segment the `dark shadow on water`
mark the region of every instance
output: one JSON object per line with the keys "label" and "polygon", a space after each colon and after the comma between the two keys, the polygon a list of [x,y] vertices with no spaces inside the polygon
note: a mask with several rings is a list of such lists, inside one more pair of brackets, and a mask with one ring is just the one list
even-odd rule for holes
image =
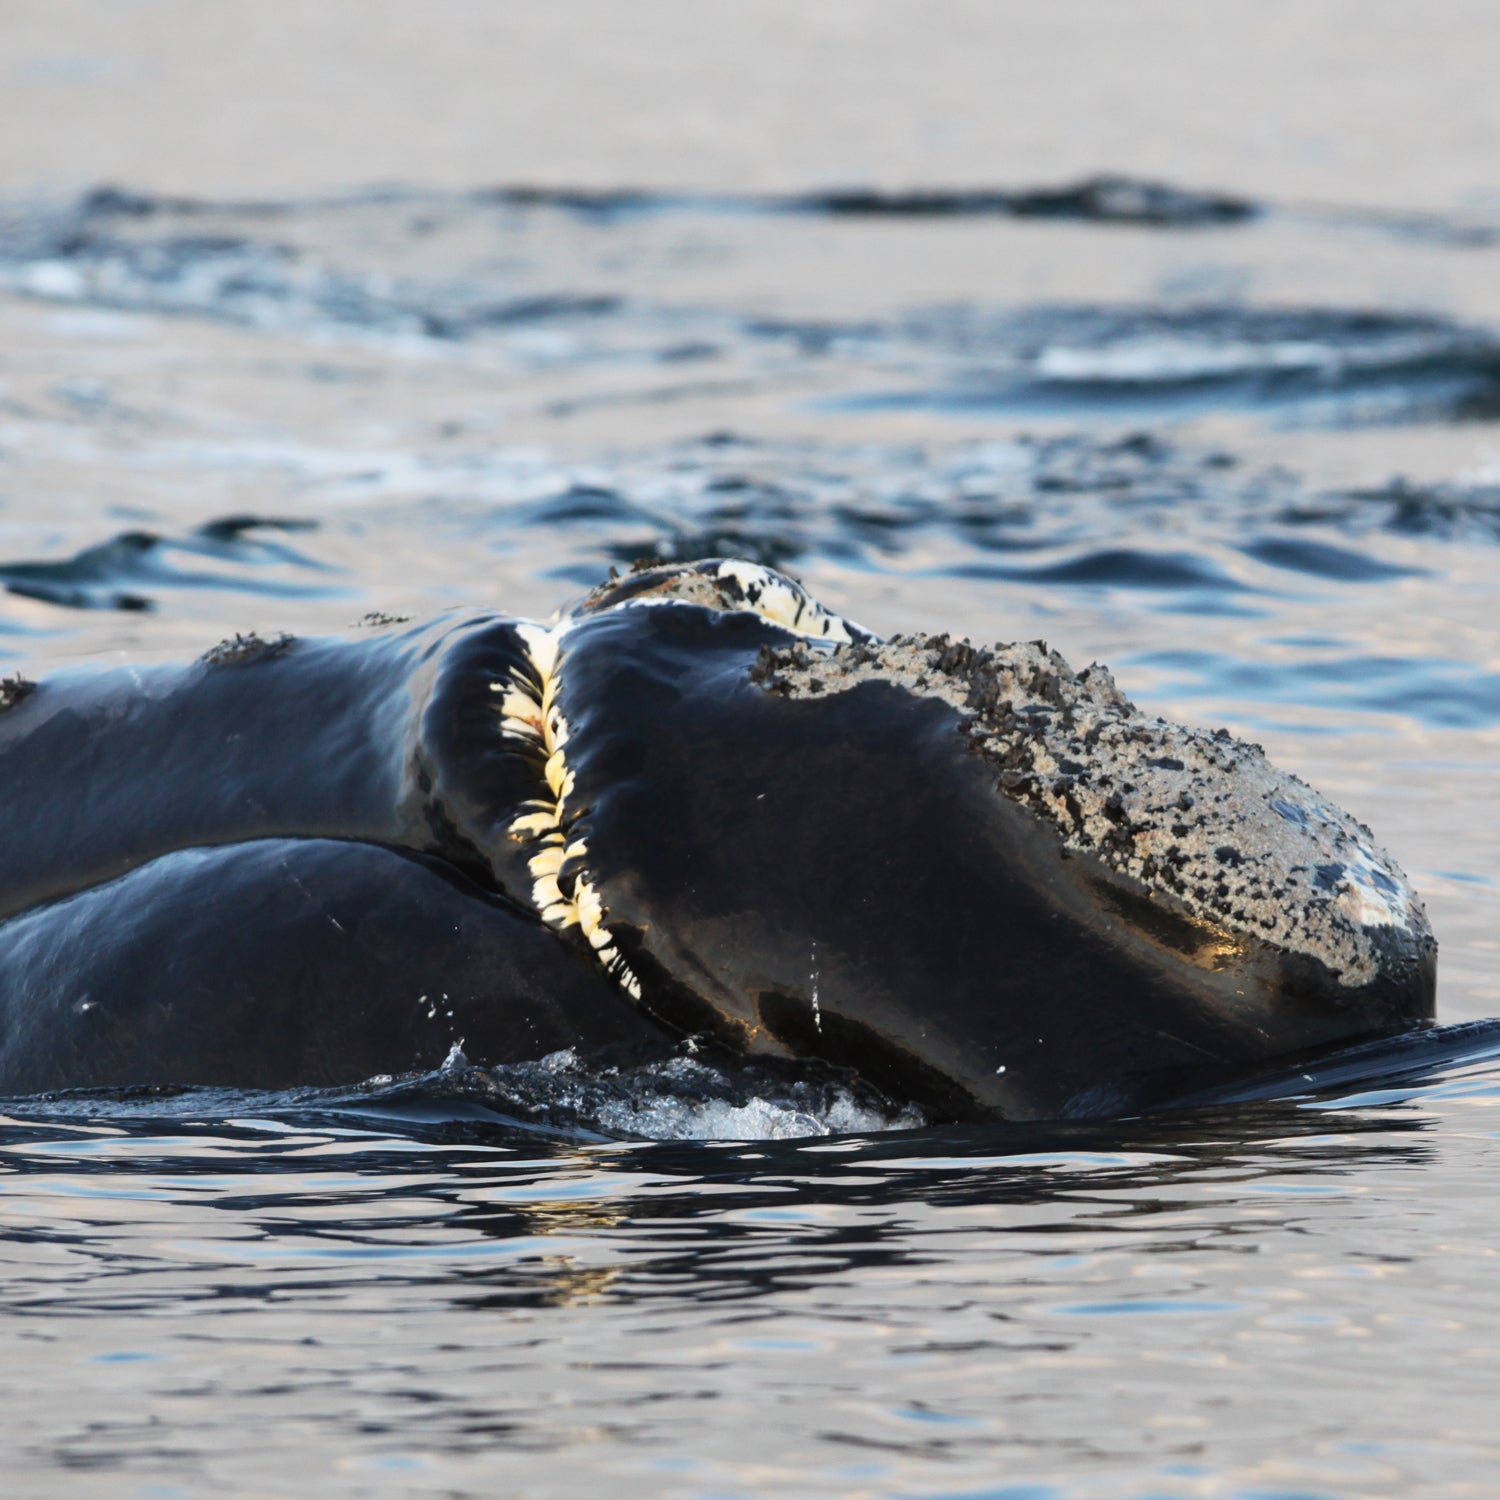
{"label": "dark shadow on water", "polygon": [[1180,552],[1164,553],[1124,548],[1110,548],[1090,551],[1065,561],[1026,568],[985,563],[957,566],[947,571],[952,577],[1050,584],[1121,587],[1156,590],[1196,589],[1210,591],[1216,595],[1244,592],[1250,587],[1233,578],[1201,556]]}
{"label": "dark shadow on water", "polygon": [[1394,565],[1344,547],[1298,538],[1265,537],[1254,540],[1242,547],[1245,554],[1269,566],[1343,582],[1373,582],[1424,575],[1425,570]]}
{"label": "dark shadow on water", "polygon": [[[346,590],[327,584],[303,584],[257,575],[255,569],[279,565],[328,576],[334,570],[280,542],[256,534],[263,531],[284,532],[314,530],[316,522],[235,514],[209,522],[188,536],[171,538],[145,531],[129,531],[58,561],[0,561],[0,586],[10,593],[70,608],[139,611],[155,608],[157,591],[179,589],[221,589],[289,599],[334,597]],[[233,571],[205,571],[182,566],[175,559],[203,557],[230,564]]]}

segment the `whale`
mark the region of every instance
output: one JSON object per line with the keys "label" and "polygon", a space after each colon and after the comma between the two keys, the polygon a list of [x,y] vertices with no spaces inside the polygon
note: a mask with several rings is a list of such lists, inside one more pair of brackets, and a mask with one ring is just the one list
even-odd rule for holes
{"label": "whale", "polygon": [[191,661],[74,667],[0,686],[0,1093],[181,1085],[274,1088],[339,1085],[438,1067],[453,1051],[486,1068],[564,1051],[608,1064],[683,1052],[827,1064],[938,1120],[1103,1118],[1158,1108],[1232,1080],[1433,1024],[1437,945],[1412,884],[1364,825],[1228,731],[1181,726],[1139,711],[1098,664],[1077,671],[1042,641],[980,647],[945,634],[880,637],[819,602],[795,579],[741,559],[713,558],[616,574],[545,622],[463,609],[424,622],[376,616],[338,637],[236,636]]}

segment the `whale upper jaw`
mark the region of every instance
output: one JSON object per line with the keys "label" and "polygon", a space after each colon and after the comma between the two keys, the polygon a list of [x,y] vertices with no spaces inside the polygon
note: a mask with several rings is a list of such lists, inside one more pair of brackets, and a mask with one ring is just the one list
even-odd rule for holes
{"label": "whale upper jaw", "polygon": [[798,643],[766,652],[755,673],[766,690],[803,701],[879,681],[953,706],[968,748],[995,769],[997,791],[1053,826],[1068,853],[1092,857],[1203,923],[1318,961],[1346,987],[1359,989],[1377,979],[1394,941],[1418,949],[1432,943],[1425,912],[1395,860],[1375,845],[1370,831],[1297,778],[1273,767],[1260,746],[1144,715],[1122,695],[1108,671],[1096,664],[1077,674],[1041,641],[980,650],[944,636],[916,636],[815,652]]}
{"label": "whale upper jaw", "polygon": [[944,1114],[1125,1114],[1267,1059],[1424,1024],[1432,1017],[1436,946],[1411,884],[1365,828],[1245,742],[1142,715],[1098,666],[1077,673],[1039,642],[980,650],[944,637],[880,638],[816,603],[802,586],[758,565],[717,559],[642,569],[593,591],[536,641],[536,673],[555,723],[542,760],[542,817],[556,846],[531,897],[558,929],[593,946],[635,1003],[681,1030],[710,1032],[739,1050],[819,1055]]}

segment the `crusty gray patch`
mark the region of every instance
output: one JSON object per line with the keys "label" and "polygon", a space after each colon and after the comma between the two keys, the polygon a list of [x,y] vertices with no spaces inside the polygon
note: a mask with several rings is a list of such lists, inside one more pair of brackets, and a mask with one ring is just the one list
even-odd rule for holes
{"label": "crusty gray patch", "polygon": [[0,679],[0,713],[8,710],[36,691],[36,684],[17,674]]}
{"label": "crusty gray patch", "polygon": [[773,569],[743,559],[709,558],[683,564],[659,564],[650,560],[637,562],[625,578],[614,576],[591,592],[570,611],[576,617],[632,605],[673,603],[694,605],[718,611],[749,611],[798,634],[828,641],[871,640],[872,634],[819,603],[800,582]]}
{"label": "crusty gray patch", "polygon": [[292,645],[294,637],[281,633],[266,639],[253,632],[246,634],[239,634],[222,641],[199,658],[201,664],[212,667],[240,665],[281,655]]}
{"label": "crusty gray patch", "polygon": [[846,691],[868,680],[888,682],[917,695],[938,697],[960,711],[959,732],[995,771],[998,791],[1056,826],[1065,849],[1095,856],[1110,868],[1181,900],[1192,913],[1228,929],[1322,961],[1349,987],[1369,983],[1379,975],[1378,932],[1392,927],[1405,938],[1429,942],[1425,913],[1401,871],[1360,823],[1269,762],[1259,745],[1145,716],[1121,694],[1109,672],[1096,664],[1078,673],[1041,641],[980,650],[945,636],[907,636],[830,648],[799,643],[764,650],[751,676],[767,691],[796,698]]}

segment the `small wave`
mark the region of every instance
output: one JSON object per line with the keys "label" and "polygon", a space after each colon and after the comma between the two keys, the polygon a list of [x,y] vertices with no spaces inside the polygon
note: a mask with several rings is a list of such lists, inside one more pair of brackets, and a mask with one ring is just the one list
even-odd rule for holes
{"label": "small wave", "polygon": [[1238,195],[1187,189],[1160,182],[1116,175],[1101,175],[1057,186],[1006,190],[923,190],[906,192],[857,189],[820,193],[779,200],[788,210],[844,216],[918,218],[992,216],[1180,228],[1242,224],[1261,215],[1261,205]]}
{"label": "small wave", "polygon": [[[95,221],[169,218],[210,221],[227,216],[276,221],[309,214],[358,211],[373,206],[423,216],[490,210],[563,212],[601,223],[674,214],[863,217],[911,219],[1008,218],[1187,230],[1248,225],[1273,216],[1306,225],[1465,249],[1486,248],[1500,240],[1500,231],[1492,221],[1427,212],[1270,201],[1223,190],[1203,189],[1115,172],[1050,184],[899,189],[868,184],[788,193],[701,192],[523,183],[453,192],[394,185],[294,199],[214,200],[155,193],[108,185],[89,189],[68,206],[71,218]],[[0,205],[0,228],[9,217],[13,236],[37,216],[33,205]]]}
{"label": "small wave", "polygon": [[1276,518],[1287,525],[1332,525],[1354,532],[1378,529],[1397,534],[1446,541],[1500,541],[1500,484],[1488,481],[1475,483],[1445,482],[1418,484],[1399,476],[1377,487],[1325,492],[1287,505]]}
{"label": "small wave", "polygon": [[[0,291],[59,304],[206,318],[243,326],[408,345],[485,341],[522,367],[726,363],[720,378],[573,391],[550,399],[547,412],[562,417],[598,405],[653,403],[789,389],[782,352],[819,367],[796,373],[826,391],[829,356],[865,365],[864,373],[818,399],[817,410],[928,409],[943,412],[1117,417],[1133,410],[1173,419],[1229,408],[1262,410],[1280,420],[1337,425],[1490,417],[1500,410],[1500,342],[1492,332],[1443,319],[1343,307],[1089,305],[936,307],[849,323],[746,315],[742,309],[683,305],[654,287],[649,297],[631,295],[618,259],[597,251],[562,270],[535,212],[562,211],[603,219],[680,212],[932,220],[983,215],[1178,229],[1241,223],[1263,212],[1249,199],[1127,178],[1101,177],[1032,189],[845,190],[738,196],[512,187],[459,195],[399,190],[260,204],[183,200],[110,189],[47,206],[0,200]],[[513,235],[507,258],[475,258],[463,246]],[[719,225],[732,251],[733,225]]]}
{"label": "small wave", "polygon": [[559,210],[603,221],[671,213],[719,213],[917,218],[1001,217],[1180,228],[1244,223],[1259,216],[1263,206],[1244,196],[1116,174],[1102,174],[1060,184],[1013,188],[885,189],[871,186],[784,193],[679,192],[629,188],[587,188],[537,184],[516,184],[447,195],[414,189],[391,188],[357,191],[332,198],[221,203],[106,186],[90,190],[79,200],[78,208],[88,218],[209,217],[222,212],[271,218],[319,209],[362,207],[374,203],[395,207],[478,206]]}
{"label": "small wave", "polygon": [[1426,570],[1387,563],[1367,554],[1331,544],[1296,538],[1263,537],[1249,543],[1242,549],[1246,555],[1268,566],[1343,582],[1374,582],[1406,577],[1424,576]]}
{"label": "small wave", "polygon": [[1477,1092],[1490,1099],[1500,1084],[1500,1018],[1419,1029],[1297,1059],[1177,1099],[1149,1115],[1125,1120],[1006,1122],[931,1126],[914,1107],[892,1105],[856,1078],[809,1064],[707,1063],[687,1055],[632,1068],[599,1067],[566,1050],[531,1063],[488,1070],[471,1067],[457,1048],[437,1072],[373,1079],[354,1087],[276,1092],[166,1087],[61,1092],[5,1101],[4,1115],[13,1129],[28,1121],[73,1120],[150,1126],[153,1139],[164,1125],[194,1132],[221,1122],[283,1121],[290,1125],[396,1132],[414,1138],[504,1141],[522,1150],[546,1145],[791,1143],[871,1137],[883,1164],[909,1159],[919,1167],[944,1154],[981,1152],[1002,1158],[1054,1148],[1117,1150],[1124,1141],[1179,1140],[1184,1121],[1199,1121],[1242,1141],[1259,1133],[1318,1132],[1333,1111],[1347,1128],[1375,1128],[1379,1119],[1362,1122],[1353,1112]]}
{"label": "small wave", "polygon": [[620,299],[608,296],[561,293],[497,299],[474,287],[405,284],[385,276],[362,276],[323,265],[295,248],[240,238],[179,236],[142,244],[97,239],[42,258],[9,265],[0,260],[0,289],[44,300],[125,310],[206,316],[260,328],[302,328],[331,325],[375,333],[456,340],[489,330],[575,317],[593,317],[617,311]]}
{"label": "small wave", "polygon": [[[129,531],[58,560],[0,562],[0,587],[9,593],[73,609],[143,611],[155,608],[155,596],[148,589],[211,588],[288,598],[327,597],[338,589],[255,575],[254,568],[286,564],[296,569],[327,573],[333,570],[284,544],[254,534],[260,531],[314,530],[316,522],[236,515],[211,521],[186,536],[171,538],[140,530]],[[196,570],[178,565],[173,556],[210,558],[238,565],[234,572]]]}
{"label": "small wave", "polygon": [[[1500,675],[1460,661],[1418,655],[1402,656],[1347,653],[1294,661],[1250,660],[1220,652],[1184,650],[1143,654],[1118,664],[1121,669],[1145,669],[1162,674],[1153,684],[1154,693],[1176,699],[1236,700],[1244,704],[1291,704],[1395,716],[1442,729],[1485,730],[1500,724]],[[1242,722],[1254,727],[1256,720],[1241,710]]]}
{"label": "small wave", "polygon": [[1500,1057],[1500,1017],[1423,1029],[1361,1043],[1263,1072],[1259,1075],[1180,1101],[1178,1108],[1194,1108],[1209,1104],[1305,1099],[1329,1110],[1405,1101],[1420,1095],[1438,1095],[1450,1087],[1455,1074],[1479,1075],[1491,1089]]}
{"label": "small wave", "polygon": [[1031,568],[1005,567],[992,564],[962,565],[949,570],[950,576],[1044,584],[1061,584],[1159,590],[1201,589],[1218,595],[1248,590],[1249,586],[1233,578],[1202,555],[1188,552],[1164,553],[1135,548],[1104,548],[1091,550],[1069,559]]}
{"label": "small wave", "polygon": [[[1304,420],[1340,425],[1491,416],[1500,404],[1500,341],[1492,332],[1433,317],[1330,307],[1286,308],[1211,304],[1186,308],[1062,305],[1002,313],[970,306],[926,310],[889,325],[762,326],[762,334],[795,337],[803,351],[875,353],[884,346],[886,363],[904,355],[915,383],[827,398],[822,404],[837,410],[919,409],[1066,416],[1138,410],[1173,419],[1225,408],[1258,408],[1300,414]],[[940,379],[922,381],[923,363],[938,363]]]}

